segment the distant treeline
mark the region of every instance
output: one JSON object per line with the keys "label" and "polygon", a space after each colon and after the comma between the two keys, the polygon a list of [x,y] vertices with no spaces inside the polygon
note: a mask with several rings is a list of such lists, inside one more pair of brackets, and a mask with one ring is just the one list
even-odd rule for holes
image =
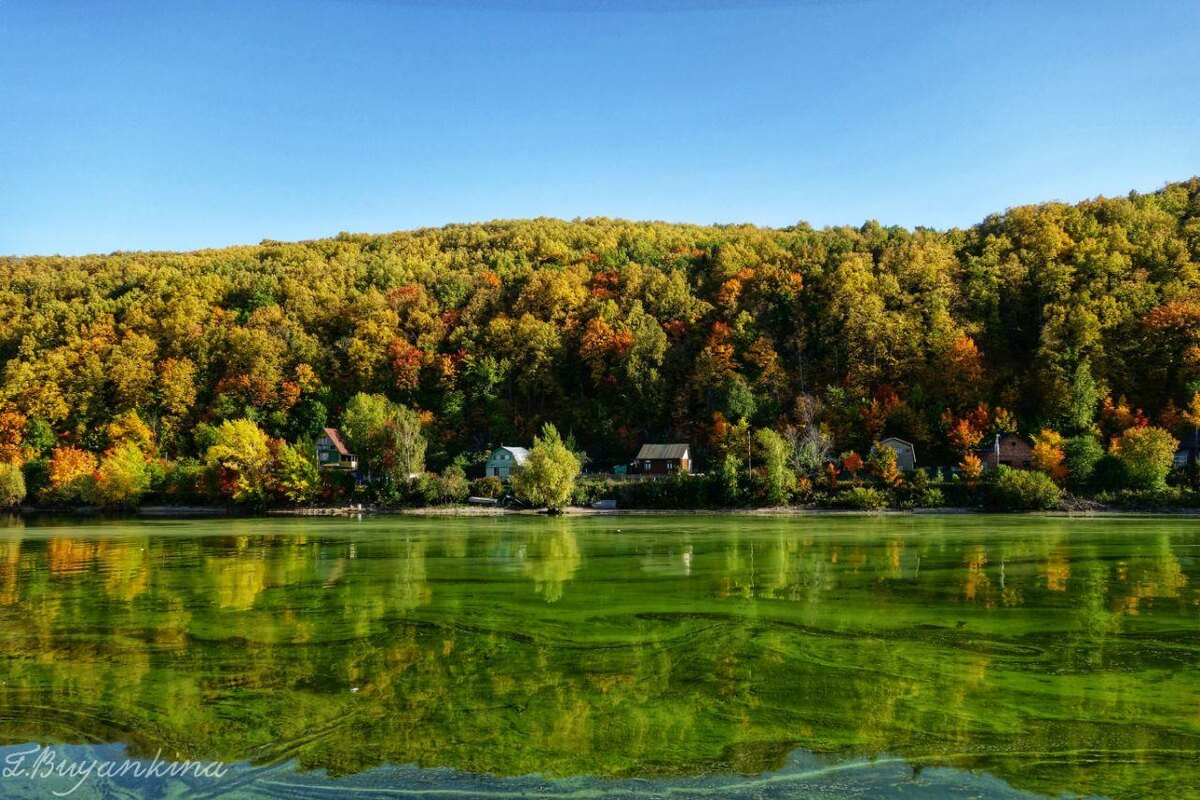
{"label": "distant treeline", "polygon": [[552,422],[598,465],[625,463],[645,441],[688,441],[700,469],[718,464],[723,438],[743,419],[753,428],[820,430],[832,438],[832,451],[864,451],[885,434],[911,440],[924,464],[958,462],[952,429],[965,418],[1030,434],[1049,428],[1069,437],[1090,430],[1110,437],[1141,418],[1177,433],[1200,376],[1200,178],[1151,194],[1014,208],[966,230],[909,230],[869,223],[857,228],[698,226],[597,219],[511,221],[183,253],[133,252],[101,256],[0,258],[0,353],[5,363],[0,394],[0,446],[31,460],[60,445],[103,454],[114,423],[132,411],[152,429],[159,456],[203,458],[221,421],[247,418],[272,437],[309,443],[322,426],[336,424],[355,393],[379,394],[420,414],[432,468],[443,469],[458,455],[529,441],[544,422]]}

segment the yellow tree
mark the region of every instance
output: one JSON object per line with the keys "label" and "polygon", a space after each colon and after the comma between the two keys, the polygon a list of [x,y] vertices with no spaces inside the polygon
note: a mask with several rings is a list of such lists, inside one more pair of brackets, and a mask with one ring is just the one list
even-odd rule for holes
{"label": "yellow tree", "polygon": [[270,470],[272,463],[269,438],[253,421],[245,419],[224,422],[216,431],[214,444],[207,450],[206,461],[210,468],[219,470],[222,491],[236,501],[257,504],[265,501],[270,481]]}
{"label": "yellow tree", "polygon": [[1048,429],[1044,429],[1035,435],[1031,461],[1034,468],[1048,475],[1058,483],[1067,477],[1068,472],[1065,462],[1064,439],[1058,432]]}

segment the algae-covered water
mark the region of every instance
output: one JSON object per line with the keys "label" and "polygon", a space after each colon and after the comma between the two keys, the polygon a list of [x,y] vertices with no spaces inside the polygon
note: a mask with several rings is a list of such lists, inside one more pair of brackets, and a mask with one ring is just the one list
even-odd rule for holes
{"label": "algae-covered water", "polygon": [[49,749],[60,764],[141,759],[220,761],[224,776],[88,775],[73,797],[252,796],[301,797],[1001,797],[1087,795],[1133,798],[1196,797],[1200,783],[1200,520],[960,516],[698,516],[282,519],[114,522],[12,521],[0,536],[0,796],[42,796],[77,785],[73,776],[28,774],[33,758]]}

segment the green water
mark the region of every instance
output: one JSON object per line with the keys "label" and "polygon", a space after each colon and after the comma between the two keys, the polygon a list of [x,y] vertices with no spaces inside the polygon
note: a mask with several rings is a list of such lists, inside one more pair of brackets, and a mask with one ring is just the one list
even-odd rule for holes
{"label": "green water", "polygon": [[[75,796],[160,796],[184,793],[326,797],[356,791],[368,796],[638,796],[1002,797],[1063,794],[1185,798],[1200,793],[1200,520],[888,516],[622,516],[578,518],[427,518],[13,523],[0,532],[0,761],[32,743],[57,743],[65,753],[220,760],[235,766],[221,783],[90,780]],[[49,784],[0,778],[0,795],[39,796]]]}

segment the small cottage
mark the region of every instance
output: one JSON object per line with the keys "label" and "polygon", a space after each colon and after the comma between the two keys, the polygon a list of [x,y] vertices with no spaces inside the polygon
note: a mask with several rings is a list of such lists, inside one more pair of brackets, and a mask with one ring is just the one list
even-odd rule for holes
{"label": "small cottage", "polygon": [[996,436],[991,444],[979,450],[977,454],[987,469],[994,469],[1001,465],[1017,469],[1030,469],[1032,464],[1032,447],[1024,438],[1016,434],[1011,433]]}
{"label": "small cottage", "polygon": [[643,474],[662,474],[689,473],[691,465],[688,444],[646,444],[641,447],[636,459],[636,469]]}
{"label": "small cottage", "polygon": [[523,464],[529,455],[529,451],[524,447],[500,446],[491,453],[485,465],[485,476],[494,477],[505,479],[512,477],[513,472]]}
{"label": "small cottage", "polygon": [[357,458],[345,445],[338,430],[334,428],[324,428],[315,445],[317,461],[320,467],[352,471],[357,470]]}
{"label": "small cottage", "polygon": [[904,472],[911,472],[916,466],[915,448],[913,444],[897,437],[887,437],[871,448],[873,453],[876,447],[891,449],[897,454],[897,468]]}

